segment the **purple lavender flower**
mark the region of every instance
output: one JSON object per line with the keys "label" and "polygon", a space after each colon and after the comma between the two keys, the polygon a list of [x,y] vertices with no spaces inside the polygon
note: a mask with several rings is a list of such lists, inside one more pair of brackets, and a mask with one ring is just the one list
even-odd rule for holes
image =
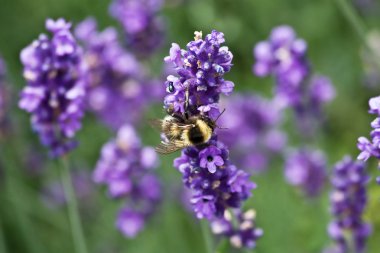
{"label": "purple lavender flower", "polygon": [[281,110],[277,107],[275,103],[257,95],[247,94],[241,94],[237,95],[233,95],[222,101],[222,107],[227,109],[223,115],[218,121],[218,125],[228,129],[217,132],[219,137],[227,146],[232,147],[231,154],[232,160],[236,161],[240,167],[249,172],[260,172],[266,169],[270,159],[275,155],[282,151],[286,143],[286,135],[277,128],[281,123]]}
{"label": "purple lavender flower", "polygon": [[81,49],[76,42],[70,31],[71,24],[62,19],[55,21],[48,19],[46,22],[46,28],[53,34],[51,39],[43,34],[21,52],[21,60],[24,66],[24,78],[28,81],[28,86],[23,89],[19,103],[19,107],[32,114],[31,120],[33,128],[39,135],[42,144],[50,149],[50,152],[53,157],[61,156],[76,146],[76,142],[72,140],[76,133],[81,127],[81,119],[83,116],[83,100],[85,93],[84,71],[82,63],[82,53]]}
{"label": "purple lavender flower", "polygon": [[127,45],[139,55],[143,56],[147,56],[157,50],[162,45],[164,38],[164,30],[165,28],[163,20],[158,15],[158,13],[161,9],[163,4],[163,0],[114,0],[110,7],[110,14],[119,21],[123,27],[126,37]]}
{"label": "purple lavender flower", "polygon": [[294,185],[300,187],[305,194],[310,197],[314,197],[320,194],[323,188],[326,178],[326,160],[322,152],[318,150],[299,149],[290,154],[287,158],[285,166],[285,177],[289,184]]}
{"label": "purple lavender flower", "polygon": [[[252,209],[243,213],[237,210],[234,214],[228,211],[225,212],[223,218],[218,219],[211,221],[211,227],[214,234],[220,234],[229,237],[232,245],[237,248],[245,247],[248,248],[255,248],[257,239],[263,235],[263,230],[255,227],[254,221],[256,216],[256,212]],[[237,217],[235,221],[233,219],[233,215]]]}
{"label": "purple lavender flower", "polygon": [[[181,50],[177,44],[173,43],[169,56],[165,57],[165,61],[173,64],[177,75],[169,75],[165,84],[167,95],[164,100],[165,107],[171,109],[176,113],[185,114],[189,116],[203,115],[215,120],[220,113],[218,102],[221,93],[228,95],[232,92],[234,84],[224,79],[224,74],[230,71],[232,64],[232,54],[227,47],[222,45],[225,41],[223,33],[214,30],[202,40],[202,32],[195,32],[195,40],[188,43],[186,50]],[[223,218],[224,213],[229,209],[239,209],[247,198],[251,196],[251,190],[256,186],[249,178],[249,174],[236,168],[229,160],[227,147],[221,142],[217,140],[217,136],[215,132],[210,141],[203,146],[193,146],[183,149],[180,157],[174,160],[174,166],[182,174],[184,183],[191,191],[191,201],[193,209],[199,219],[205,218],[211,221]],[[247,235],[247,242],[243,240],[240,246],[253,246],[257,237]],[[254,233],[255,227],[251,226],[243,233]],[[188,93],[188,105],[186,106],[186,93]]]}
{"label": "purple lavender flower", "polygon": [[[374,97],[369,100],[369,113],[377,115],[377,118],[371,123],[372,131],[370,132],[371,140],[369,140],[365,137],[359,137],[357,145],[358,149],[361,151],[357,158],[358,160],[367,161],[371,156],[380,161],[380,96],[378,97]],[[380,185],[380,177],[378,177],[377,181]]]}
{"label": "purple lavender flower", "polygon": [[273,29],[270,36],[269,41],[259,42],[254,49],[254,54],[256,61],[253,70],[255,74],[261,77],[272,75],[276,78],[277,86],[277,95],[286,101],[287,104],[292,105],[296,105],[300,103],[302,98],[301,94],[302,83],[310,73],[309,64],[306,58],[307,45],[305,41],[296,37],[294,30],[288,26],[280,26]]}
{"label": "purple lavender flower", "polygon": [[321,106],[325,103],[330,101],[334,99],[335,95],[335,90],[330,79],[328,77],[315,75],[310,81],[309,86],[309,92],[311,108],[313,109],[316,115],[320,114],[321,108]]}
{"label": "purple lavender flower", "polygon": [[272,30],[269,40],[260,42],[254,47],[254,55],[256,62],[253,67],[253,71],[258,77],[273,76],[276,82],[275,92],[276,96],[275,100],[284,107],[290,106],[294,109],[300,126],[303,133],[310,134],[314,123],[309,121],[310,116],[314,116],[315,119],[321,119],[320,110],[323,104],[332,100],[335,96],[335,92],[330,80],[322,76],[315,76],[310,79],[312,72],[307,57],[307,44],[303,39],[297,38],[293,28],[286,26],[279,26]]}
{"label": "purple lavender flower", "polygon": [[[336,164],[333,173],[331,181],[333,188],[330,197],[331,212],[334,218],[328,227],[328,232],[330,236],[336,243],[335,247],[339,253],[356,252],[361,253],[365,251],[366,238],[371,234],[371,226],[363,221],[362,217],[367,201],[367,193],[366,186],[369,180],[369,177],[366,172],[363,164],[355,162],[349,157],[345,157],[343,160]],[[347,237],[349,231],[351,237]],[[352,244],[352,248],[348,246]]]}
{"label": "purple lavender flower", "polygon": [[[189,94],[189,106],[186,111],[191,115],[198,115],[202,110],[204,114],[211,117],[219,114],[219,110],[215,104],[219,102],[219,97],[220,93],[228,95],[232,92],[234,85],[231,81],[224,80],[223,75],[229,72],[232,65],[232,54],[227,47],[221,45],[224,41],[224,35],[214,30],[212,33],[207,35],[203,41],[201,32],[196,32],[195,40],[187,43],[187,50],[181,50],[177,44],[173,43],[170,52],[170,56],[165,57],[165,62],[172,62],[177,73],[177,77],[171,75],[167,77],[166,85],[166,89],[169,94],[165,97],[164,103],[167,109],[170,105],[175,112],[184,113],[185,107],[185,91],[188,90]],[[204,110],[205,106],[213,107],[215,110]],[[180,51],[180,59],[178,53]]]}
{"label": "purple lavender flower", "polygon": [[[119,43],[117,33],[114,28],[108,28],[101,32],[97,32],[97,26],[96,21],[92,18],[88,18],[77,26],[76,31],[76,35],[84,45],[85,50],[84,59],[88,66],[87,81],[89,86],[88,89],[87,104],[89,109],[94,112],[109,126],[115,130],[125,123],[136,123],[140,118],[147,104],[158,99],[162,99],[162,95],[155,92],[155,87],[160,87],[152,80],[148,80],[145,76],[145,70],[133,55],[124,49]],[[127,108],[133,108],[133,110],[126,111]]]}
{"label": "purple lavender flower", "polygon": [[199,154],[200,160],[200,164],[201,168],[207,168],[210,173],[215,173],[217,168],[217,166],[221,166],[225,163],[221,156],[221,150],[214,146],[210,146],[206,149],[202,150]]}
{"label": "purple lavender flower", "polygon": [[154,149],[150,147],[142,147],[136,132],[130,125],[124,125],[119,130],[116,139],[112,140],[103,146],[100,159],[97,164],[93,176],[93,178],[96,183],[106,184],[108,187],[108,191],[111,198],[126,198],[126,205],[120,212],[117,221],[117,226],[122,233],[128,237],[134,237],[143,227],[147,218],[154,212],[161,197],[160,183],[157,177],[153,174],[153,170],[157,167],[158,159]]}

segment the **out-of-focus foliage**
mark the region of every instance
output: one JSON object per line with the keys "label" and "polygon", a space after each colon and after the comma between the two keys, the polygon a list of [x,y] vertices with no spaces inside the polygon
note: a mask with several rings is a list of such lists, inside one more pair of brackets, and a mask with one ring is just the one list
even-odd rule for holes
{"label": "out-of-focus foliage", "polygon": [[[148,62],[159,76],[163,63],[162,58],[168,54],[170,43],[176,41],[184,48],[186,42],[193,38],[193,32],[201,30],[206,34],[215,29],[223,32],[230,51],[234,54],[233,67],[227,78],[236,84],[236,91],[250,91],[271,96],[272,80],[254,77],[251,70],[253,62],[252,50],[255,43],[266,38],[273,27],[282,24],[292,25],[300,38],[304,38],[308,42],[309,57],[314,69],[330,77],[336,88],[336,99],[327,106],[326,122],[313,144],[325,152],[330,166],[347,154],[357,156],[356,138],[369,132],[372,118],[367,114],[369,98],[380,94],[380,84],[370,89],[363,86],[363,72],[360,55],[362,43],[333,0],[167,0],[163,12],[167,27],[167,38],[162,50]],[[6,172],[2,171],[0,183],[0,219],[9,252],[32,252],[33,247],[27,245],[36,244],[36,252],[72,252],[71,239],[64,208],[51,210],[41,199],[41,191],[45,182],[58,177],[56,162],[46,159],[39,167],[45,168],[40,176],[34,176],[27,172],[32,164],[26,156],[46,152],[41,148],[31,148],[39,145],[37,137],[30,129],[28,116],[17,107],[18,93],[25,84],[22,75],[22,68],[19,58],[19,52],[43,31],[45,19],[62,17],[76,24],[90,15],[97,19],[100,28],[118,24],[108,15],[109,0],[0,0],[0,53],[4,58],[8,68],[12,94],[10,115],[12,128],[9,144],[0,143],[1,168],[7,167]],[[175,195],[181,183],[180,175],[172,166],[174,155],[163,156],[158,173],[165,182],[165,200],[161,208],[139,236],[132,240],[124,238],[115,228],[114,224],[119,204],[107,198],[104,189],[97,187],[91,209],[83,209],[84,230],[91,252],[98,253],[118,252],[141,253],[204,252],[204,243],[200,231],[199,222],[181,205],[180,196]],[[253,177],[258,186],[247,205],[256,209],[258,226],[264,229],[264,235],[258,242],[256,253],[308,253],[319,252],[332,241],[327,236],[326,227],[329,221],[327,188],[319,200],[307,200],[293,188],[285,183],[282,161],[273,161],[267,172]],[[112,136],[111,132],[91,115],[86,116],[78,136],[81,146],[70,156],[74,167],[83,169],[94,168],[102,145]],[[369,206],[365,217],[374,223],[374,232],[369,241],[369,252],[378,252],[378,239],[380,235],[379,200],[379,188],[373,183],[369,183]],[[147,123],[142,125],[140,134],[145,144],[154,145],[158,140],[158,134],[151,130]],[[374,10],[363,17],[371,28],[380,28],[379,10]],[[157,105],[149,111],[147,118],[162,116],[161,105]],[[367,166],[373,177],[377,174],[375,163]],[[297,133],[289,138],[291,145],[297,145]]]}

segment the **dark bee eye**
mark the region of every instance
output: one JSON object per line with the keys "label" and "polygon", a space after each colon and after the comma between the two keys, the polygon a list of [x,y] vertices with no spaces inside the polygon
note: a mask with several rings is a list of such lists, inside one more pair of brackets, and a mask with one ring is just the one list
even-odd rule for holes
{"label": "dark bee eye", "polygon": [[175,90],[173,82],[169,82],[168,85],[168,89],[170,93],[173,93]]}

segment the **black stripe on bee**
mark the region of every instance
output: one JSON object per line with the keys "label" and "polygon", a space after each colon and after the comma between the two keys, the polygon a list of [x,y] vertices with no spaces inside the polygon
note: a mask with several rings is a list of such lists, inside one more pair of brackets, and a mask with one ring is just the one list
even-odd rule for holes
{"label": "black stripe on bee", "polygon": [[195,145],[202,144],[204,141],[204,135],[201,130],[198,126],[192,127],[194,128],[189,129],[189,139],[191,143]]}

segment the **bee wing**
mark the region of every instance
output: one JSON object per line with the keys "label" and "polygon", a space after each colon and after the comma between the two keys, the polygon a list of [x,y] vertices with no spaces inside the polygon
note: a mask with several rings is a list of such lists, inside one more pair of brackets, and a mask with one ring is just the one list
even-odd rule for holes
{"label": "bee wing", "polygon": [[160,133],[162,130],[162,128],[163,120],[159,119],[151,119],[148,121],[149,123],[152,127],[153,128],[159,131]]}
{"label": "bee wing", "polygon": [[157,153],[162,154],[169,154],[181,149],[187,146],[181,141],[176,141],[174,142],[163,142],[156,147],[155,149]]}

